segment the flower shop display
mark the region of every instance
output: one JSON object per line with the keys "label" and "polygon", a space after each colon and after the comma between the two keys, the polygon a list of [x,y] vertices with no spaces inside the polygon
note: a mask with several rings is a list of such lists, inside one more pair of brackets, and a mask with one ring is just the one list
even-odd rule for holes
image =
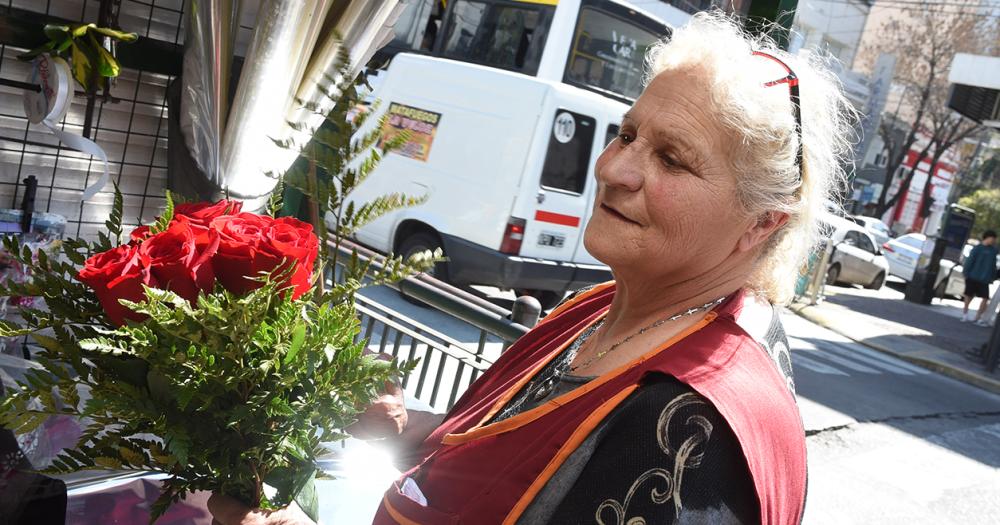
{"label": "flower shop display", "polygon": [[[122,222],[123,196],[116,190],[113,211],[96,241],[64,239],[58,256],[19,249],[14,239],[6,238],[3,245],[15,261],[31,271],[33,281],[0,283],[0,296],[38,296],[45,304],[20,308],[21,323],[0,320],[0,338],[29,335],[37,349],[32,357],[43,369],[31,369],[0,401],[0,425],[24,435],[56,416],[74,416],[83,426],[79,441],[53,459],[45,472],[64,473],[87,469],[136,470],[162,474],[161,495],[148,512],[152,521],[192,491],[214,491],[238,498],[250,505],[273,509],[295,501],[315,519],[315,496],[310,489],[318,473],[316,459],[331,443],[346,438],[344,431],[389,382],[409,372],[415,363],[379,360],[364,351],[353,296],[360,287],[394,281],[432,266],[440,257],[424,253],[405,261],[392,255],[377,269],[355,257],[340,261],[326,256],[332,245],[361,225],[393,209],[420,201],[392,194],[366,203],[347,202],[348,194],[368,176],[386,150],[396,147],[405,137],[377,146],[379,130],[357,134],[371,112],[346,117],[359,100],[351,78],[330,89],[342,96],[326,116],[329,126],[301,147],[306,169],[296,167],[280,180],[265,214],[250,212],[235,200],[175,204],[169,192],[164,213],[153,222],[126,233]],[[312,203],[312,224],[278,214],[285,185],[299,187]],[[342,280],[331,283],[322,278],[340,263]]]}

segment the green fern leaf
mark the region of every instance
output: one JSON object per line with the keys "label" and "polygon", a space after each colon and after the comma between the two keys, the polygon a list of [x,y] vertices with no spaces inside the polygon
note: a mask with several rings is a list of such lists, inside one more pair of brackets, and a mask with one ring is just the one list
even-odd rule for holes
{"label": "green fern leaf", "polygon": [[173,219],[174,213],[174,204],[171,193],[168,189],[165,193],[165,206],[164,211],[150,228],[150,232],[153,234],[161,233],[167,229]]}
{"label": "green fern leaf", "polygon": [[108,220],[104,223],[107,229],[117,242],[120,242],[122,233],[123,209],[123,196],[116,182],[114,185],[114,199],[112,208]]}

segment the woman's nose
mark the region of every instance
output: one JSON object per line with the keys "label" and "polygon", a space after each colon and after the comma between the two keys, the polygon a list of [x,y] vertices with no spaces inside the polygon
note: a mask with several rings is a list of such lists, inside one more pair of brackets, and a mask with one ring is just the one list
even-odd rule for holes
{"label": "woman's nose", "polygon": [[618,187],[631,191],[637,191],[642,187],[643,179],[643,169],[639,146],[634,142],[623,148],[613,144],[602,153],[596,164],[596,175],[599,181],[611,187]]}

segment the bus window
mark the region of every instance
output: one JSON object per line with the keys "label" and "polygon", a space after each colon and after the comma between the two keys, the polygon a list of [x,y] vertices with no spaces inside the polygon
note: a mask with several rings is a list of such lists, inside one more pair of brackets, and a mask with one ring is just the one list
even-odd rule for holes
{"label": "bus window", "polygon": [[595,136],[596,120],[590,117],[561,109],[556,112],[541,176],[541,185],[546,188],[582,195],[585,185]]}
{"label": "bus window", "polygon": [[446,21],[445,35],[440,55],[448,58],[531,74],[536,72],[545,32],[540,26],[544,17],[541,6],[531,5],[516,5],[468,0],[457,0]]}
{"label": "bus window", "polygon": [[386,47],[396,52],[410,51],[431,52],[443,14],[443,8],[440,0],[412,0],[404,8],[394,27],[395,37]]}
{"label": "bus window", "polygon": [[620,98],[635,100],[642,91],[643,62],[647,49],[668,33],[666,27],[659,32],[651,27],[648,20],[638,18],[634,11],[619,13],[603,9],[599,2],[585,3],[580,12],[565,75],[566,82]]}

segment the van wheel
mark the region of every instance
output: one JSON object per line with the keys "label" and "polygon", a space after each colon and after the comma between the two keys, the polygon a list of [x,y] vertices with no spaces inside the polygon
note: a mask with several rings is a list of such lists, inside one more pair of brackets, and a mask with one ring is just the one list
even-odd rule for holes
{"label": "van wheel", "polygon": [[[404,261],[414,254],[429,250],[433,252],[439,248],[443,248],[440,241],[437,236],[427,232],[417,232],[403,240],[399,247],[397,255],[402,256]],[[440,261],[425,273],[441,281],[448,282],[448,272],[446,263]],[[425,303],[404,293],[400,292],[400,296],[406,301],[417,306],[430,307]]]}
{"label": "van wheel", "polygon": [[[403,240],[399,248],[397,255],[403,256],[404,261],[413,255],[425,251],[429,251],[433,252],[441,248],[443,253],[443,248],[441,243],[437,236],[426,232],[417,232]],[[446,263],[440,261],[425,273],[439,280],[448,282],[448,275]]]}
{"label": "van wheel", "polygon": [[885,282],[885,272],[880,272],[873,280],[873,281],[866,286],[866,288],[874,290],[878,290],[882,288]]}
{"label": "van wheel", "polygon": [[564,299],[566,294],[562,292],[549,291],[545,290],[537,290],[519,289],[515,291],[515,295],[519,297],[525,295],[534,297],[538,300],[543,311],[547,311],[559,305]]}
{"label": "van wheel", "polygon": [[836,263],[829,265],[827,272],[826,279],[826,285],[834,285],[838,282],[840,273],[840,265]]}

